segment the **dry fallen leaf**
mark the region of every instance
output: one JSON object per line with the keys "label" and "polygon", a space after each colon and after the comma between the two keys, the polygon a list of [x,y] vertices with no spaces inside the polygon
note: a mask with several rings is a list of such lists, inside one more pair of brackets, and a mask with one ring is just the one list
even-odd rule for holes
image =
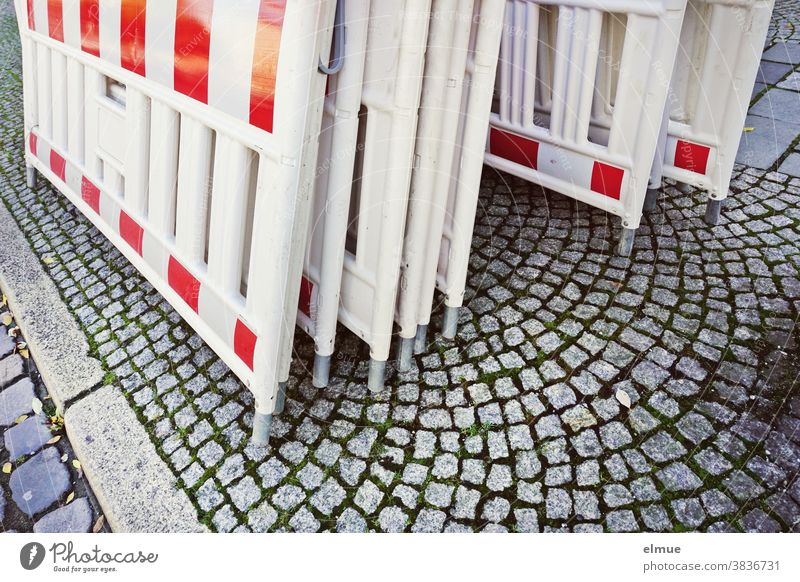
{"label": "dry fallen leaf", "polygon": [[104,515],[100,515],[100,516],[95,523],[92,529],[93,534],[94,533],[98,533],[103,529],[104,523],[105,520]]}
{"label": "dry fallen leaf", "polygon": [[35,397],[34,397],[32,401],[32,408],[33,412],[37,415],[41,414],[43,407],[42,401]]}
{"label": "dry fallen leaf", "polygon": [[753,127],[744,127],[743,131],[746,133],[749,133],[754,131],[756,129]]}
{"label": "dry fallen leaf", "polygon": [[61,435],[57,435],[48,440],[46,444],[48,445],[52,445],[55,444],[60,441],[61,437]]}
{"label": "dry fallen leaf", "polygon": [[43,262],[45,265],[49,265],[55,262],[56,260],[55,258],[47,256],[49,257],[43,257]]}
{"label": "dry fallen leaf", "polygon": [[13,322],[13,318],[11,314],[9,313],[4,313],[2,316],[2,324],[6,326],[8,326]]}
{"label": "dry fallen leaf", "polygon": [[23,348],[23,349],[18,350],[18,354],[24,358],[28,360],[30,356],[29,351],[27,348]]}
{"label": "dry fallen leaf", "polygon": [[5,474],[10,474],[12,470],[12,465],[9,461],[2,466],[2,472]]}
{"label": "dry fallen leaf", "polygon": [[67,497],[65,504],[68,504],[72,502],[75,496],[75,492],[71,492]]}
{"label": "dry fallen leaf", "polygon": [[27,415],[22,415],[15,420],[15,424],[19,424],[23,422],[28,418]]}
{"label": "dry fallen leaf", "polygon": [[72,462],[73,467],[76,469],[81,469],[81,464],[79,460],[75,459]]}
{"label": "dry fallen leaf", "polygon": [[2,293],[2,297],[0,301],[0,306],[5,306],[7,303],[7,298],[4,293],[3,295]]}
{"label": "dry fallen leaf", "polygon": [[631,400],[629,395],[623,389],[618,389],[615,395],[616,399],[625,407],[630,409],[631,405]]}

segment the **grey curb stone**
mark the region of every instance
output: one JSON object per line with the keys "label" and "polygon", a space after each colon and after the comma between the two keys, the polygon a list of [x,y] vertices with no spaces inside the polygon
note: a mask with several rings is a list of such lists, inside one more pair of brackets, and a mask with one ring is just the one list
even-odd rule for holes
{"label": "grey curb stone", "polygon": [[202,532],[208,529],[198,521],[196,512],[185,492],[177,488],[175,477],[158,455],[145,430],[118,389],[113,386],[106,386],[86,396],[68,408],[65,415],[66,430],[76,454],[82,463],[84,472],[104,511],[107,522],[115,532]]}
{"label": "grey curb stone", "polygon": [[24,335],[41,375],[56,406],[62,411],[65,403],[79,396],[103,381],[104,373],[100,363],[89,355],[89,345],[84,334],[62,300],[51,278],[46,274],[5,206],[0,203],[0,247],[3,251],[0,255],[0,285],[7,297],[9,305]]}

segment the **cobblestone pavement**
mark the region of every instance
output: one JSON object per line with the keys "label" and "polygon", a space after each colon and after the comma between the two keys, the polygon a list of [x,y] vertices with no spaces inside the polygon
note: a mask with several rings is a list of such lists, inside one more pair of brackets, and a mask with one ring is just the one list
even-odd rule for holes
{"label": "cobblestone pavement", "polygon": [[[97,526],[98,531],[106,529],[97,509],[98,505],[90,491],[63,429],[63,420],[56,416],[55,408],[49,400],[33,361],[27,357],[25,344],[12,315],[5,306],[0,306],[0,441],[0,532],[73,533],[85,533]],[[34,412],[34,399],[43,404],[43,411]]]}
{"label": "cobblestone pavement", "polygon": [[[389,389],[374,397],[365,388],[368,354],[352,334],[342,332],[331,387],[319,391],[310,385],[311,343],[299,334],[286,411],[275,423],[271,448],[248,446],[253,399],[226,367],[137,272],[70,204],[45,184],[30,192],[23,183],[19,58],[14,19],[5,0],[0,18],[0,139],[5,157],[0,168],[0,195],[39,256],[59,259],[46,267],[108,372],[108,380],[124,392],[162,455],[189,494],[202,521],[216,531],[472,531],[800,531],[800,404],[796,324],[800,307],[800,179],[765,169],[739,166],[718,227],[703,224],[704,199],[699,193],[666,187],[659,211],[645,220],[630,260],[612,256],[616,224],[605,214],[491,171],[485,172],[467,303],[456,342],[437,340],[410,373],[392,377]],[[797,41],[798,1],[779,1],[771,44],[782,38]],[[632,401],[630,411],[618,403],[620,392]],[[788,68],[770,87],[790,76]]]}

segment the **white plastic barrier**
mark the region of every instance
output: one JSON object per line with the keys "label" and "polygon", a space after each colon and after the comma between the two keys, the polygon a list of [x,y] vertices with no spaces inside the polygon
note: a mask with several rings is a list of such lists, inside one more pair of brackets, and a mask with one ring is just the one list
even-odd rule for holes
{"label": "white plastic barrier", "polygon": [[329,80],[322,123],[313,209],[296,323],[314,340],[316,353],[313,381],[315,386],[322,387],[328,384],[330,360],[334,350],[339,303],[339,295],[345,251],[355,161],[358,150],[358,136],[365,58],[367,54],[367,42],[370,7],[370,0],[347,0],[344,4],[345,41],[342,70]]}
{"label": "white plastic barrier", "polygon": [[318,70],[319,59],[329,48],[334,2],[327,0],[244,0],[237,2],[218,0],[16,0],[23,45],[26,149],[29,182],[34,182],[36,169],[58,188],[132,262],[255,395],[254,440],[266,442],[278,394],[279,369],[288,327],[293,330],[305,236],[310,208],[303,168],[314,165],[325,78]]}
{"label": "white plastic barrier", "polygon": [[[301,327],[314,335],[317,353],[315,361],[315,385],[325,385],[335,338],[336,318],[370,345],[369,389],[382,390],[392,336],[392,328],[410,179],[431,0],[371,0],[362,90],[358,120],[356,150],[351,193],[342,187],[343,178],[328,172],[328,180],[319,181],[317,196],[325,196],[326,204],[318,203],[310,237],[323,239],[309,243],[314,251],[308,259],[298,320]],[[332,142],[330,159],[344,152],[346,158],[352,154],[349,127],[340,144]],[[342,262],[338,301],[336,279],[338,275],[336,265]],[[349,213],[345,217],[343,199],[349,194]],[[329,213],[321,215],[327,206]]]}
{"label": "white plastic barrier", "polygon": [[[492,117],[485,163],[621,217],[623,230],[618,253],[629,255],[638,228],[655,155],[687,0],[510,0],[506,14],[506,32],[501,46],[498,105]],[[612,26],[623,32],[616,60],[615,47],[606,45],[616,37],[606,33]]]}
{"label": "white plastic barrier", "polygon": [[[434,0],[433,5],[416,143],[416,156],[411,188],[396,318],[401,338],[398,361],[400,370],[409,368],[412,352],[421,353],[425,349],[437,278],[441,240],[465,234],[453,224],[465,218],[454,214],[454,200],[458,198],[462,208],[473,208],[467,219],[470,239],[478,193],[505,7],[505,0]],[[454,262],[464,259],[456,253],[451,257]]]}
{"label": "white plastic barrier", "polygon": [[672,77],[670,98],[668,105],[668,122],[664,128],[662,158],[655,161],[649,204],[654,206],[662,175],[704,190],[709,196],[705,217],[709,224],[717,224],[722,201],[727,197],[733,169],[774,5],[774,0],[689,0],[681,36],[680,48]]}

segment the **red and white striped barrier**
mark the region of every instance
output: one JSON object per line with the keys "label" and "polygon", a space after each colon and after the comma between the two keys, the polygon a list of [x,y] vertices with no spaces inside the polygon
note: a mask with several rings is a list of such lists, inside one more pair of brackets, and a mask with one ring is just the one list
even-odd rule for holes
{"label": "red and white striped barrier", "polygon": [[244,0],[233,2],[218,0],[16,0],[22,38],[25,97],[26,156],[31,181],[37,170],[57,187],[120,249],[255,394],[254,439],[263,443],[268,438],[272,414],[281,409],[278,384],[294,326],[304,244],[310,207],[307,194],[310,167],[315,167],[316,147],[326,76],[318,71],[319,55],[328,53],[335,2],[328,0]]}
{"label": "red and white striped barrier", "polygon": [[[506,10],[506,32],[502,41],[499,69],[499,101],[492,118],[485,163],[602,209],[622,218],[623,232],[618,251],[624,256],[631,252],[634,234],[639,225],[653,162],[656,153],[669,84],[669,76],[675,61],[686,0],[511,0]],[[623,34],[618,60],[610,60],[605,42],[614,26]],[[596,82],[606,84],[607,94],[595,90]]]}
{"label": "red and white striped barrier", "polygon": [[654,206],[662,176],[697,187],[709,194],[705,217],[708,224],[717,224],[722,202],[727,197],[734,165],[774,5],[774,0],[689,0],[684,21],[679,51],[673,73],[667,113],[668,121],[663,130],[663,157],[655,161],[649,202]]}

